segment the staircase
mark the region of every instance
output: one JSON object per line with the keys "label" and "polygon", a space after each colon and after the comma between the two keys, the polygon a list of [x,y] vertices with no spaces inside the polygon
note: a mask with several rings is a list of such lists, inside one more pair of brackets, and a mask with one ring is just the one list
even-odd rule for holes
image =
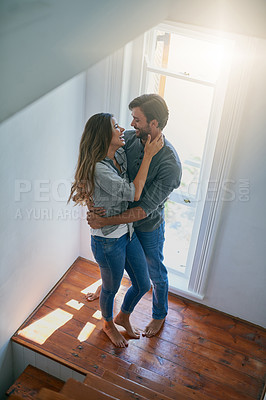
{"label": "staircase", "polygon": [[[29,365],[13,385],[9,389],[6,394],[9,400],[105,400],[109,399],[124,400],[168,400],[172,399],[177,400],[190,400],[194,398],[178,392],[178,388],[175,383],[166,378],[162,377],[143,368],[140,368],[133,364],[127,369],[121,367],[115,372],[105,369],[100,376],[90,372],[85,378],[83,383],[71,378],[65,382],[35,367]],[[146,377],[150,375],[150,378]]]}

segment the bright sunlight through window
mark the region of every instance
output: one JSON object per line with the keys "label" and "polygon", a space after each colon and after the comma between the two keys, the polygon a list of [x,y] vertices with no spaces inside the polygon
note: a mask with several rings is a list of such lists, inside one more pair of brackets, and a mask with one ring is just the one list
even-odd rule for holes
{"label": "bright sunlight through window", "polygon": [[217,37],[177,28],[166,25],[162,25],[148,33],[146,39],[144,71],[145,82],[143,86],[143,92],[160,94],[165,100],[170,111],[169,120],[164,132],[167,138],[176,149],[180,157],[183,169],[182,181],[180,187],[172,193],[165,206],[166,227],[165,262],[169,270],[173,273],[188,278],[191,266],[189,260],[193,260],[194,249],[191,248],[191,242],[196,243],[196,234],[193,229],[195,220],[200,218],[198,211],[198,206],[204,199],[204,193],[202,183],[209,180],[212,151],[207,150],[210,135],[215,136],[215,132],[209,129],[217,83],[220,78],[224,66],[227,62],[225,44]]}

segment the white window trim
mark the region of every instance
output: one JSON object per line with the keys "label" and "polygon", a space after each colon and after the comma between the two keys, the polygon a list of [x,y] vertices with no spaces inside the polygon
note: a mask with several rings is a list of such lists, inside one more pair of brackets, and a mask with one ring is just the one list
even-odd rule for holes
{"label": "white window trim", "polygon": [[[197,296],[203,299],[205,294],[208,274],[212,260],[212,255],[215,244],[215,241],[224,201],[223,185],[229,175],[231,165],[235,149],[236,142],[240,131],[249,82],[252,72],[256,42],[256,38],[251,38],[237,37],[235,48],[236,56],[234,58],[227,91],[224,103],[224,107],[219,130],[217,144],[210,178],[210,182],[217,182],[216,190],[207,197],[212,197],[211,201],[205,202],[202,220],[206,222],[201,227],[188,287],[188,292]],[[208,188],[208,194],[210,194],[210,189]]]}

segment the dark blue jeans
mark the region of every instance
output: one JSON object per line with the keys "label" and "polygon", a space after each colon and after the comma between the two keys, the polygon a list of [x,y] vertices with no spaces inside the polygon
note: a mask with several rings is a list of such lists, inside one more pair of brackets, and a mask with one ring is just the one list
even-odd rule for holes
{"label": "dark blue jeans", "polygon": [[123,312],[128,314],[132,312],[135,306],[141,298],[151,287],[150,282],[147,264],[144,252],[140,243],[135,233],[134,233],[130,241],[129,234],[126,234],[119,238],[106,238],[95,236],[91,236],[91,246],[95,259],[99,265],[102,279],[102,287],[100,297],[100,305],[103,318],[107,321],[113,320],[113,308],[114,298],[120,286],[125,268],[130,278],[132,285],[126,292],[121,309]]}
{"label": "dark blue jeans", "polygon": [[168,310],[168,275],[167,270],[163,262],[164,257],[163,254],[163,247],[165,239],[164,237],[165,225],[164,221],[157,229],[151,232],[143,232],[136,229],[135,228],[135,232],[141,244],[145,254],[148,265],[149,273],[150,278],[153,284],[153,306],[152,317],[155,319],[162,319],[166,317]]}

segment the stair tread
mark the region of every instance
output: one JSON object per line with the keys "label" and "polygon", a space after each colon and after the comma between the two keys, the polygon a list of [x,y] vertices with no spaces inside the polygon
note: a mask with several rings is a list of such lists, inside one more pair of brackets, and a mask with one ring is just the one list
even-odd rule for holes
{"label": "stair tread", "polygon": [[49,389],[44,388],[40,390],[40,391],[37,395],[36,400],[73,400],[73,399],[62,394],[51,390]]}
{"label": "stair tread", "polygon": [[54,390],[55,392],[59,392],[65,383],[61,380],[29,364],[26,368],[14,383],[7,391],[6,393],[9,397],[11,394],[20,396],[24,399],[30,399],[28,400],[34,399],[36,394],[38,393],[40,389],[44,387],[48,389]]}
{"label": "stair tread", "polygon": [[71,399],[76,400],[109,400],[107,399],[116,400],[121,400],[117,397],[114,397],[94,388],[94,387],[88,385],[75,380],[73,378],[69,378],[68,380],[62,388],[60,393],[70,397]]}

